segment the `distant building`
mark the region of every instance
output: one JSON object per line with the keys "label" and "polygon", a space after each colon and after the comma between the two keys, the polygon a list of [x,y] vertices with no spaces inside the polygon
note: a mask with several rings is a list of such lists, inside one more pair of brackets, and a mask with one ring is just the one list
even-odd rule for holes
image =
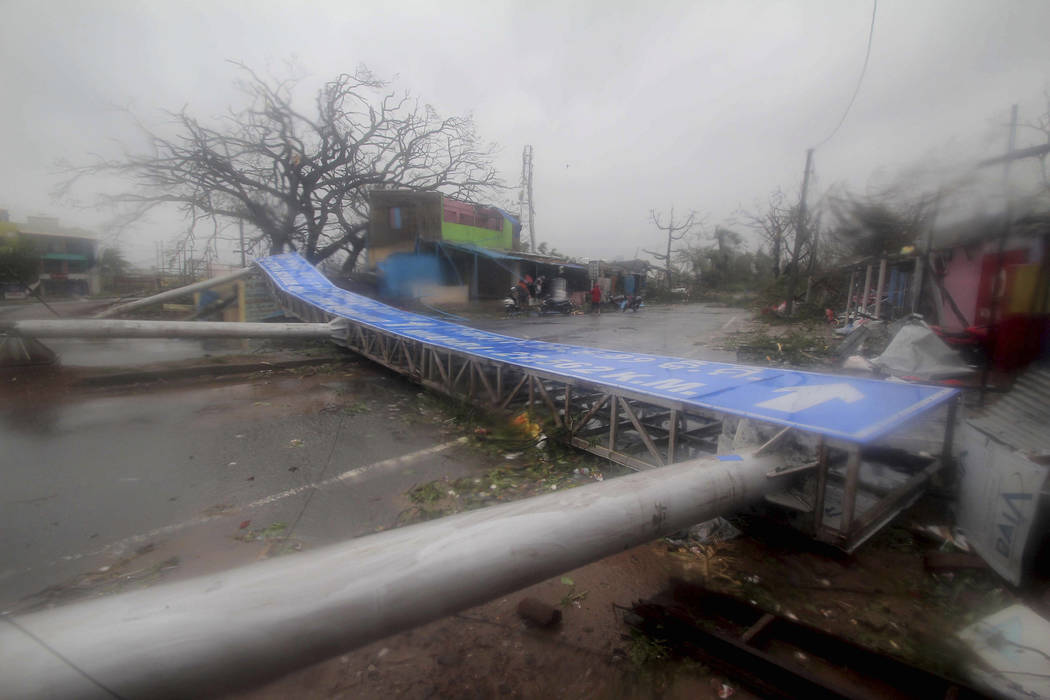
{"label": "distant building", "polygon": [[370,211],[368,241],[369,266],[373,269],[388,256],[395,253],[416,253],[423,242],[443,242],[467,244],[488,249],[511,251],[518,247],[520,240],[520,224],[516,218],[502,209],[453,199],[436,192],[426,192],[407,190],[373,190],[370,194]]}
{"label": "distant building", "polygon": [[413,298],[436,303],[450,303],[505,297],[511,286],[523,279],[529,280],[543,276],[553,281],[552,293],[567,295],[587,288],[586,267],[552,257],[518,251],[521,226],[516,217],[501,208],[456,200],[438,193],[406,190],[375,190],[370,193],[370,209],[368,243],[368,269],[378,275],[380,292],[388,298]]}
{"label": "distant building", "polygon": [[[0,222],[7,224],[0,228],[0,235],[30,244],[39,256],[38,278],[32,285],[39,284],[39,290],[44,296],[53,297],[94,294],[99,292],[100,286],[97,262],[98,242],[93,234],[83,229],[60,226],[58,217],[29,216],[25,222],[10,222],[7,210],[0,210]],[[12,285],[13,280],[4,279],[0,270],[0,278],[3,282],[8,297],[25,293],[21,285]]]}
{"label": "distant building", "polygon": [[[950,345],[982,351],[996,369],[1014,371],[1037,359],[1050,357],[1050,213],[1028,213],[1015,217],[1007,228],[1002,217],[981,217],[940,228],[930,236],[928,254],[911,245],[896,254],[855,260],[841,267],[850,277],[847,311],[859,309],[889,321],[918,311]],[[881,285],[879,279],[883,260],[886,264]]]}

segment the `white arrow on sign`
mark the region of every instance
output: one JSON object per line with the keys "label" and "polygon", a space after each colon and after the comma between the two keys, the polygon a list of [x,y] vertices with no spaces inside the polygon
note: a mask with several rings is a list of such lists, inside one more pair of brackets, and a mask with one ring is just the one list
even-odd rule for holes
{"label": "white arrow on sign", "polygon": [[837,399],[851,404],[864,398],[863,394],[850,384],[843,383],[779,388],[775,392],[785,394],[760,403],[755,407],[788,413],[793,413],[805,410],[829,401]]}

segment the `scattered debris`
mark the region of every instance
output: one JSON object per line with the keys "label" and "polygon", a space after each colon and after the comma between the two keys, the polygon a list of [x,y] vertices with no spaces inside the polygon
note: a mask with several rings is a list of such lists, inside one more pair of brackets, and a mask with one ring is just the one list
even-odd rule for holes
{"label": "scattered debris", "polygon": [[971,548],[966,538],[958,528],[951,528],[946,525],[924,525],[915,528],[915,532],[937,543],[942,547],[948,546],[953,547],[963,552],[969,552]]}
{"label": "scattered debris", "polygon": [[529,597],[521,600],[517,607],[517,614],[527,622],[537,627],[546,628],[556,625],[562,620],[562,612],[556,608],[535,598]]}
{"label": "scattered debris", "polygon": [[[966,421],[957,432],[961,480],[959,492],[958,522],[973,548],[999,575],[1014,584],[1020,583],[1027,562],[1026,553],[1038,538],[1032,527],[1041,516],[1039,508],[1045,509],[1045,500],[1040,497],[1050,483],[1050,469],[1027,457],[1034,451],[1044,449],[1048,442],[1045,428],[1050,412],[1043,393],[1041,417],[1036,417],[1031,406],[1041,400],[1032,395],[1018,396],[1024,403],[1007,411],[1003,405],[1011,396],[1004,397],[987,415]],[[1019,435],[1013,426],[1031,429],[1031,434]],[[994,413],[997,407],[1003,407],[1001,416]]]}
{"label": "scattered debris", "polygon": [[[262,541],[284,539],[288,524],[284,522],[276,521],[265,528],[259,529],[252,529],[236,536],[235,539],[245,542]],[[250,521],[243,521],[239,529],[245,530]]]}
{"label": "scattered debris", "polygon": [[300,447],[304,445],[304,441],[301,439],[295,438],[297,439],[291,439],[289,443],[289,447]]}
{"label": "scattered debris", "polygon": [[567,576],[563,576],[560,580],[562,584],[568,586],[569,590],[559,603],[564,607],[572,606],[576,608],[580,608],[583,600],[587,597],[587,591],[577,591],[575,583],[573,579]]}
{"label": "scattered debris", "polygon": [[973,680],[999,696],[1010,698],[1050,698],[1050,623],[1026,606],[1015,604],[982,619],[961,631],[958,635],[981,660],[982,665],[971,664],[967,669]]}
{"label": "scattered debris", "polygon": [[718,684],[717,690],[716,690],[718,697],[724,699],[732,697],[736,692],[734,688],[728,684],[724,682]]}
{"label": "scattered debris", "polygon": [[367,403],[360,401],[351,404],[345,405],[341,407],[341,412],[345,415],[359,415],[371,412],[371,408]]}
{"label": "scattered debris", "polygon": [[845,335],[845,337],[835,350],[835,357],[844,358],[853,354],[859,350],[864,340],[868,335],[870,331],[866,324],[851,324],[835,330],[835,335]]}
{"label": "scattered debris", "polygon": [[841,369],[864,372],[872,372],[876,370],[875,365],[869,360],[859,355],[851,355],[844,360],[841,366]]}
{"label": "scattered debris", "polygon": [[959,354],[952,349],[925,324],[920,322],[903,325],[880,355],[872,360],[873,364],[888,374],[900,377],[914,377],[930,380],[964,376],[971,373],[975,370],[965,363]]}
{"label": "scattered debris", "polygon": [[982,569],[987,568],[987,563],[977,555],[965,552],[941,552],[928,552],[924,554],[924,565],[926,569],[932,572],[936,571],[966,569]]}
{"label": "scattered debris", "polygon": [[736,538],[741,534],[740,530],[722,516],[705,521],[673,534],[667,538],[670,543],[683,546],[687,545],[689,540],[702,543],[721,542]]}
{"label": "scattered debris", "polygon": [[532,421],[527,413],[520,413],[510,423],[523,434],[533,438],[540,438],[542,434],[542,426],[536,422]]}

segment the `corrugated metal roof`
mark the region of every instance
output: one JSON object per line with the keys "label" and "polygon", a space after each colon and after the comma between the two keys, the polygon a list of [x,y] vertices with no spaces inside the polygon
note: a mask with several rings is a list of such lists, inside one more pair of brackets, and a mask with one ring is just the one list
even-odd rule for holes
{"label": "corrugated metal roof", "polygon": [[542,256],[521,252],[510,252],[486,248],[469,243],[442,241],[440,245],[467,252],[474,253],[497,260],[508,260],[526,262],[531,262],[577,269],[586,270],[586,266],[575,263],[570,263],[546,256]]}
{"label": "corrugated metal roof", "polygon": [[979,415],[968,421],[972,426],[1007,445],[1028,454],[1041,454],[1050,453],[1050,367],[1044,366],[1028,370],[1019,377],[1011,390]]}

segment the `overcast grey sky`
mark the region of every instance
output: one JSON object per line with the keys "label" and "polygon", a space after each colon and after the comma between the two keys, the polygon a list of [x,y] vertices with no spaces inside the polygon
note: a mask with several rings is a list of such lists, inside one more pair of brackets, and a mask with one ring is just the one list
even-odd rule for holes
{"label": "overcast grey sky", "polygon": [[[500,165],[507,182],[518,182],[522,145],[535,147],[538,237],[574,255],[611,258],[658,245],[659,235],[648,222],[650,208],[698,209],[716,223],[779,187],[797,194],[806,148],[826,138],[850,99],[863,59],[872,7],[869,0],[668,2],[353,2],[196,1],[162,2],[3,0],[0,45],[4,54],[0,204],[20,220],[29,214],[59,214],[64,222],[102,229],[108,213],[75,210],[50,198],[55,160],[85,161],[91,152],[113,153],[119,142],[135,143],[134,128],[115,107],[128,107],[149,124],[184,104],[200,116],[216,115],[234,98],[232,58],[281,76],[292,57],[312,81],[319,82],[362,63],[446,113],[473,113],[483,136],[503,146]],[[1042,94],[1050,83],[1050,1],[881,0],[869,70],[858,98],[842,130],[815,154],[815,199],[835,183],[861,191],[925,156],[952,164],[1002,152],[1009,106],[1019,101],[1024,119],[1046,110]],[[121,243],[136,261],[152,262],[153,240],[177,235],[177,224],[161,217],[128,233]]]}

